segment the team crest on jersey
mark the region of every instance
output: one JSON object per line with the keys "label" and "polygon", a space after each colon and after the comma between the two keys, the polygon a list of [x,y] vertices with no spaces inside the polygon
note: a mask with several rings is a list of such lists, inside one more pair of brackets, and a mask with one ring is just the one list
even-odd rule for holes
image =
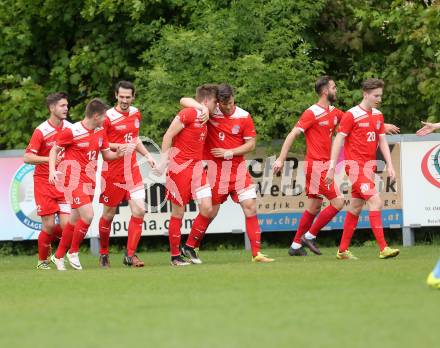
{"label": "team crest on jersey", "polygon": [[338,121],[338,119],[335,115],[334,120],[334,125],[337,125]]}
{"label": "team crest on jersey", "polygon": [[103,138],[101,137],[98,139],[98,143],[99,147],[102,147],[103,142]]}
{"label": "team crest on jersey", "polygon": [[234,125],[231,130],[232,134],[236,135],[237,134],[238,134],[240,130],[240,126],[238,125]]}
{"label": "team crest on jersey", "polygon": [[136,118],[134,122],[134,124],[135,128],[139,128],[140,124],[138,119]]}
{"label": "team crest on jersey", "polygon": [[376,125],[376,129],[379,130],[381,125],[381,122],[379,121],[377,121]]}

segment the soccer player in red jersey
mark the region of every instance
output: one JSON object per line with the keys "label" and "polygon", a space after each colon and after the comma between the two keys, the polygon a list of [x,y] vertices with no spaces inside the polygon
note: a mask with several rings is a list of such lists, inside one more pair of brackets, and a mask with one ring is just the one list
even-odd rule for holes
{"label": "soccer player in red jersey", "polygon": [[[42,218],[42,229],[38,237],[38,258],[37,269],[46,270],[50,269],[47,259],[48,259],[51,242],[57,238],[61,238],[61,233],[63,228],[68,220],[68,214],[70,214],[70,206],[66,201],[63,193],[58,191],[54,185],[48,182],[49,174],[49,153],[56,140],[57,134],[70,125],[66,118],[68,114],[68,104],[67,95],[63,93],[54,93],[47,96],[46,101],[50,115],[48,119],[36,128],[25,151],[24,162],[35,165],[34,180],[34,193],[37,210],[37,214]],[[56,224],[55,215],[58,215],[59,220],[59,224]],[[58,161],[64,155],[61,152]]]}
{"label": "soccer player in red jersey", "polygon": [[[74,269],[81,270],[82,268],[78,255],[80,245],[86,234],[93,217],[93,208],[92,203],[95,186],[98,155],[100,151],[105,161],[114,160],[124,155],[120,148],[116,153],[110,150],[105,131],[102,127],[108,107],[100,99],[93,99],[87,105],[84,119],[66,128],[57,135],[56,144],[51,150],[49,156],[49,183],[57,185],[58,189],[64,192],[66,199],[70,202],[72,210],[69,221],[63,230],[62,237],[56,252],[51,258],[58,270],[65,270],[64,257],[68,249],[67,257],[70,264]],[[55,165],[57,156],[61,151],[65,152],[64,159],[57,171]],[[59,180],[58,176],[64,172],[64,180]]]}
{"label": "soccer player in red jersey", "polygon": [[393,182],[395,178],[395,173],[387,140],[385,135],[384,118],[382,114],[376,107],[381,103],[383,93],[384,83],[381,79],[370,78],[362,82],[363,98],[362,102],[345,113],[341,121],[338,132],[332,147],[330,165],[325,179],[327,184],[333,184],[335,167],[340,151],[344,146],[345,166],[346,172],[352,184],[352,199],[344,223],[343,234],[337,255],[337,259],[357,259],[348,249],[362,209],[366,201],[369,211],[370,225],[380,249],[379,257],[383,259],[397,256],[400,250],[390,248],[385,241],[381,217],[382,201],[375,187],[374,179],[376,167],[376,151],[379,146],[386,162],[387,172]]}
{"label": "soccer player in red jersey", "polygon": [[[207,179],[202,160],[204,147],[207,135],[207,124],[201,116],[202,112],[194,108],[184,108],[177,115],[172,122],[163,138],[161,163],[168,163],[167,179],[166,183],[167,191],[167,199],[171,201],[172,210],[169,225],[169,240],[172,266],[184,266],[190,264],[184,259],[183,254],[191,263],[198,264],[202,263],[195,249],[199,242],[202,234],[210,223],[212,215],[211,189]],[[199,203],[199,213],[194,222],[185,246],[180,251],[181,231],[182,220],[185,211],[185,207],[193,199]],[[216,104],[217,85],[205,84],[196,89],[196,100],[208,108],[210,113],[214,112]]]}
{"label": "soccer player in red jersey", "polygon": [[[289,256],[306,256],[307,253],[303,246],[307,246],[314,254],[321,255],[321,252],[315,243],[316,237],[321,229],[330,222],[333,218],[343,207],[344,202],[343,197],[335,185],[327,185],[324,180],[326,175],[330,156],[333,133],[335,128],[342,118],[343,112],[331,105],[336,101],[337,88],[334,80],[328,76],[322,76],[315,82],[315,90],[319,97],[318,102],[304,111],[299,120],[284,142],[279,156],[272,166],[275,174],[282,170],[290,148],[295,140],[300,134],[304,133],[307,149],[304,166],[306,182],[306,193],[308,198],[306,209],[300,220],[296,234],[289,250]],[[321,211],[324,196],[329,200],[330,205]]]}
{"label": "soccer player in red jersey", "polygon": [[[252,253],[252,262],[272,262],[273,260],[260,252],[261,233],[257,217],[256,204],[256,190],[251,177],[247,169],[247,165],[244,155],[254,150],[256,143],[256,132],[253,121],[249,113],[235,105],[234,95],[232,87],[226,84],[220,84],[218,88],[217,96],[218,102],[218,108],[208,121],[208,135],[205,146],[205,158],[208,162],[208,179],[212,188],[213,218],[217,215],[220,205],[231,195],[232,199],[241,205],[246,219],[246,231],[250,241]],[[181,104],[186,107],[194,107],[202,111],[202,105],[189,98],[182,98]],[[199,241],[201,240],[208,226],[200,233]]]}
{"label": "soccer player in red jersey", "polygon": [[99,265],[104,268],[110,267],[109,256],[109,241],[112,222],[118,207],[123,201],[128,201],[132,215],[129,222],[128,231],[127,249],[123,261],[124,265],[143,268],[144,264],[135,253],[141,236],[145,209],[145,190],[141,175],[136,158],[136,151],[146,157],[147,162],[154,168],[156,164],[154,159],[139,139],[139,131],[141,120],[141,113],[136,107],[132,106],[135,96],[135,87],[130,81],[119,81],[115,87],[115,96],[118,104],[107,111],[103,126],[107,135],[110,147],[113,151],[120,147],[125,153],[124,158],[104,163],[102,168],[108,168],[101,174],[106,183],[105,189],[100,196],[100,201],[104,206],[103,213],[99,221],[100,251]]}

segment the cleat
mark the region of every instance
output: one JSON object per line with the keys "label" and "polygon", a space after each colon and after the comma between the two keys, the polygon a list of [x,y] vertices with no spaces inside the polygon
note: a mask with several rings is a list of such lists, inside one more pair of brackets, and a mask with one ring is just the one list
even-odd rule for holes
{"label": "cleat", "polygon": [[379,257],[380,259],[384,259],[396,257],[400,252],[400,250],[398,249],[393,249],[387,246],[380,252]]}
{"label": "cleat", "polygon": [[70,266],[76,270],[82,270],[82,267],[79,258],[79,253],[69,253],[68,251],[67,256]]}
{"label": "cleat", "polygon": [[301,248],[295,249],[291,247],[289,248],[288,253],[291,256],[307,256],[307,252],[303,246]]}
{"label": "cleat", "polygon": [[171,266],[186,266],[192,264],[186,260],[185,259],[182,255],[178,255],[180,256],[172,256],[171,259],[171,263],[170,261]]}
{"label": "cleat", "polygon": [[43,260],[45,261],[38,261],[36,269],[39,270],[49,270],[51,269],[48,262],[46,261],[48,260]]}
{"label": "cleat", "polygon": [[275,261],[274,259],[268,257],[260,252],[258,252],[256,256],[252,257],[252,262],[267,263],[269,263]]}
{"label": "cleat", "polygon": [[144,262],[140,260],[136,254],[132,255],[134,256],[128,256],[126,253],[123,260],[123,264],[127,266],[136,267],[144,267]]}
{"label": "cleat", "polygon": [[198,253],[195,249],[190,247],[186,245],[184,245],[181,249],[182,255],[187,259],[193,264],[202,264],[202,260],[199,258]]}
{"label": "cleat", "polygon": [[358,260],[358,258],[352,254],[349,250],[347,250],[343,252],[339,252],[339,249],[336,256],[337,259],[342,260]]}
{"label": "cleat", "polygon": [[101,254],[99,258],[99,266],[102,268],[110,268],[109,254]]}
{"label": "cleat", "polygon": [[66,271],[66,268],[64,264],[64,258],[59,259],[54,256],[56,255],[52,255],[51,258],[51,262],[54,263],[58,271]]}
{"label": "cleat", "polygon": [[428,277],[427,280],[427,285],[435,289],[440,289],[440,278],[436,278],[434,275],[434,272],[431,272]]}
{"label": "cleat", "polygon": [[301,238],[301,244],[304,246],[308,247],[314,254],[318,255],[322,255],[322,253],[316,244],[315,239],[308,239],[303,235]]}

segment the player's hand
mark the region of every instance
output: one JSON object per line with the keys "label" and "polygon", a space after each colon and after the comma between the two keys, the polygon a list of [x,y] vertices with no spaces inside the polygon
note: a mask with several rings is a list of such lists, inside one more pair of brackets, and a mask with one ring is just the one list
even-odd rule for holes
{"label": "player's hand", "polygon": [[116,153],[118,158],[123,157],[125,153],[126,148],[121,147],[123,146],[118,146],[117,149]]}
{"label": "player's hand", "polygon": [[128,144],[124,143],[123,144],[119,144],[116,150],[118,150],[116,151],[121,150],[125,155],[125,153],[127,150],[127,148]]}
{"label": "player's hand", "polygon": [[214,157],[219,158],[224,158],[225,152],[228,150],[221,148],[213,148],[212,150],[211,148],[211,153]]}
{"label": "player's hand", "polygon": [[332,185],[334,181],[334,177],[335,169],[333,168],[329,168],[326,175],[325,180],[326,185]]}
{"label": "player's hand", "polygon": [[155,165],[152,169],[153,174],[157,176],[162,176],[165,171],[166,171],[168,164],[168,162],[166,161],[162,162],[159,162],[161,163]]}
{"label": "player's hand", "polygon": [[49,183],[53,185],[55,185],[56,182],[59,181],[59,176],[60,174],[61,176],[62,172],[56,170],[54,171],[50,171],[49,174]]}
{"label": "player's hand", "polygon": [[204,124],[209,120],[209,110],[207,106],[206,105],[202,105],[202,112],[200,116],[200,121],[201,119],[203,125]]}
{"label": "player's hand", "polygon": [[415,133],[419,136],[424,136],[429,134],[435,131],[436,129],[436,128],[433,123],[427,122],[423,122],[423,121],[421,122],[424,126]]}
{"label": "player's hand", "polygon": [[384,124],[385,133],[389,135],[395,135],[400,133],[400,128],[393,124]]}
{"label": "player's hand", "polygon": [[274,174],[278,174],[282,169],[284,165],[284,161],[283,161],[279,159],[278,159],[273,163],[272,168],[273,168],[273,172]]}
{"label": "player's hand", "polygon": [[153,170],[154,169],[157,167],[157,163],[153,157],[149,154],[145,156],[147,162]]}
{"label": "player's hand", "polygon": [[387,173],[389,178],[390,176],[391,183],[394,183],[396,180],[396,174],[394,169],[393,166],[387,166]]}

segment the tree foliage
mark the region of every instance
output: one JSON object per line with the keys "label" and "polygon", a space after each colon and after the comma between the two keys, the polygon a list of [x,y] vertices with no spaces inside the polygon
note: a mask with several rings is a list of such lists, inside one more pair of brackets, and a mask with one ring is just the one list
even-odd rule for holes
{"label": "tree foliage", "polygon": [[3,0],[0,5],[0,148],[24,148],[34,127],[48,116],[43,97],[50,92],[61,90],[69,94],[72,120],[80,119],[89,98],[98,96],[112,104],[114,83],[121,79],[134,80],[138,89],[136,103],[144,115],[142,133],[158,141],[178,108],[178,101],[182,95],[193,95],[197,85],[208,82],[227,82],[235,87],[237,103],[253,115],[260,138],[265,140],[284,137],[303,110],[316,99],[313,90],[314,79],[325,72],[336,77],[339,91],[339,105],[345,109],[353,105],[360,99],[359,84],[366,77],[374,76],[383,78],[387,83],[383,107],[385,117],[409,132],[415,131],[422,119],[439,120],[440,112],[440,68],[440,6],[437,1],[371,0],[297,0],[199,0],[74,0],[63,2],[52,0]]}

